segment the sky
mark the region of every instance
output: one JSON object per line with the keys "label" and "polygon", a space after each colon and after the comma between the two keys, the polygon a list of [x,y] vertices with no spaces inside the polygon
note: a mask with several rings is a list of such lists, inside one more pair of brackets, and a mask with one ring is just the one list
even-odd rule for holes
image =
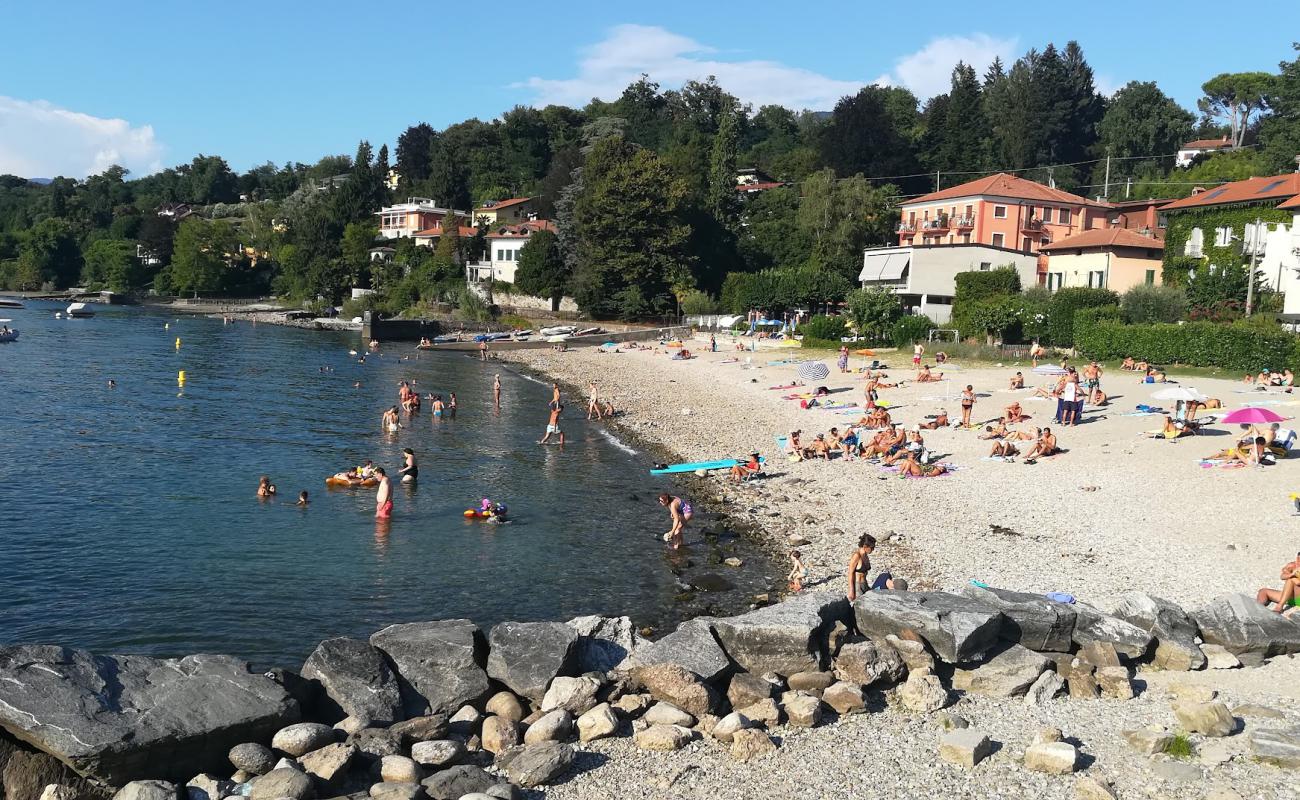
{"label": "sky", "polygon": [[421,120],[439,128],[472,117],[491,120],[516,105],[584,104],[593,97],[611,100],[643,72],[667,89],[711,75],[744,102],[824,110],[869,82],[906,86],[923,99],[946,90],[952,65],[962,59],[982,70],[996,55],[1009,62],[1031,48],[1079,40],[1105,94],[1132,80],[1152,80],[1192,111],[1202,82],[1220,72],[1276,69],[1279,61],[1296,57],[1290,43],[1300,37],[1300,1],[1254,0],[1249,17],[1220,2],[1048,4],[945,2],[908,3],[740,2],[555,2],[546,4],[465,6],[458,14],[447,4],[367,4],[320,0],[224,0],[220,3],[66,0],[55,7],[32,0],[0,0],[0,174],[83,177],[117,163],[140,176],[203,154],[221,155],[238,171],[264,162],[314,162],[325,154],[352,153],[361,139],[392,147],[401,131]]}

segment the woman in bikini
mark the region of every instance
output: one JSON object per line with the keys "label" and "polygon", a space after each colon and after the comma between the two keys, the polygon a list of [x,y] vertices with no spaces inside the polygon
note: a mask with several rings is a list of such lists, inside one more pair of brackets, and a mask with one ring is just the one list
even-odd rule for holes
{"label": "woman in bikini", "polygon": [[898,471],[900,476],[907,477],[936,477],[946,473],[946,468],[939,464],[925,465],[916,460],[917,453],[907,450]]}
{"label": "woman in bikini", "polygon": [[688,500],[665,493],[661,493],[658,498],[660,505],[668,509],[672,520],[672,527],[663,537],[664,541],[669,543],[672,549],[679,549],[682,543],[684,535],[684,526],[693,518],[693,508]]}
{"label": "woman in bikini", "polygon": [[961,406],[962,410],[961,427],[965,428],[969,428],[971,424],[971,415],[975,401],[975,395],[972,385],[967,385],[963,391],[961,397]]}

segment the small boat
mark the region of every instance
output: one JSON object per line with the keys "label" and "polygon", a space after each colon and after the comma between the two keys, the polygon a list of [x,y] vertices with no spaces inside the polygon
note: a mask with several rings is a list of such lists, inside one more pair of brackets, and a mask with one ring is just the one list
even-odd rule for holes
{"label": "small boat", "polygon": [[602,329],[599,327],[590,327],[576,331],[575,335],[580,336],[591,335],[601,333]]}
{"label": "small boat", "polygon": [[18,329],[10,329],[6,326],[13,320],[5,319],[0,319],[0,334],[0,343],[13,342],[18,339],[19,333]]}
{"label": "small boat", "polygon": [[[705,471],[727,469],[745,462],[741,460],[732,458],[708,462],[700,462],[666,465],[650,470],[650,474],[657,475],[678,473],[695,472],[701,470]],[[764,458],[760,457],[759,462],[764,463]]]}
{"label": "small boat", "polygon": [[0,308],[16,308],[20,309],[24,307],[21,302],[8,298],[0,297]]}
{"label": "small boat", "polygon": [[549,337],[563,335],[573,335],[578,329],[573,326],[553,326],[555,327],[543,328],[538,332],[544,337]]}
{"label": "small boat", "polygon": [[92,318],[96,312],[85,303],[81,302],[73,302],[64,310],[68,318]]}

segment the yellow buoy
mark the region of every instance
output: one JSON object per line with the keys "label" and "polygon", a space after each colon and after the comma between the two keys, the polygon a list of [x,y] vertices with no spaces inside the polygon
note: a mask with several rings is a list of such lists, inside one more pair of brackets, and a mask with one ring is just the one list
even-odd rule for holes
{"label": "yellow buoy", "polygon": [[179,350],[181,347],[181,339],[182,338],[178,337],[175,340],[175,349]]}
{"label": "yellow buoy", "polygon": [[178,371],[178,375],[177,379],[179,387],[184,387],[186,380],[186,372],[183,370]]}

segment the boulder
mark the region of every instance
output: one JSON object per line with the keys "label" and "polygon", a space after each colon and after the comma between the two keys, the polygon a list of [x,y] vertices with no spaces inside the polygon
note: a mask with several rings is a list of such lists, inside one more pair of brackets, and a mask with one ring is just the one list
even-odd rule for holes
{"label": "boulder", "polygon": [[783,714],[775,699],[768,698],[737,710],[753,722],[772,728],[780,724],[783,719]]}
{"label": "boulder", "polygon": [[861,686],[855,683],[840,681],[825,689],[821,696],[822,701],[841,716],[865,711],[866,703]]}
{"label": "boulder", "polygon": [[1206,663],[1206,659],[1196,642],[1198,631],[1196,625],[1181,607],[1171,601],[1139,592],[1130,592],[1121,596],[1119,603],[1112,611],[1112,615],[1147,632],[1155,638],[1156,646],[1153,663],[1157,668],[1182,671],[1201,669]]}
{"label": "boulder", "polygon": [[959,670],[954,676],[953,687],[963,688],[971,692],[992,697],[1006,698],[1023,695],[1051,665],[1049,659],[1018,644],[1014,644],[972,670]]}
{"label": "boulder", "polygon": [[1135,695],[1129,670],[1126,666],[1108,666],[1095,669],[1094,674],[1101,692],[1105,696],[1113,699],[1126,700],[1132,699]]}
{"label": "boulder", "polygon": [[599,681],[590,676],[572,677],[561,676],[554,679],[542,698],[540,709],[544,712],[563,709],[578,716],[596,706],[601,685]]}
{"label": "boulder", "polygon": [[984,606],[1001,611],[1004,617],[999,633],[999,637],[1036,651],[1069,652],[1072,648],[1072,636],[1076,621],[1076,612],[1070,604],[1055,602],[1041,595],[969,584],[961,588],[960,593],[977,601]]}
{"label": "boulder", "polygon": [[829,658],[827,637],[835,622],[848,619],[850,610],[846,599],[838,593],[806,592],[780,603],[755,610],[742,615],[713,620],[713,629],[726,654],[744,670],[754,673],[773,672],[784,675],[805,671],[821,669]]}
{"label": "boulder", "polygon": [[1243,666],[1259,666],[1265,659],[1280,655],[1300,652],[1300,623],[1271,611],[1256,603],[1253,597],[1241,593],[1219,597],[1191,613],[1205,643],[1220,646],[1237,657]]}
{"label": "boulder", "polygon": [[495,755],[519,744],[521,739],[520,727],[518,722],[508,718],[493,715],[487,717],[483,722],[480,736],[483,749]]}
{"label": "boulder", "polygon": [[1248,735],[1249,745],[1252,753],[1257,760],[1290,769],[1300,769],[1300,725],[1282,729],[1272,729],[1252,728]]}
{"label": "boulder", "polygon": [[441,713],[415,717],[396,723],[389,728],[389,732],[401,745],[409,747],[418,742],[442,740],[447,734],[449,720],[447,715]]}
{"label": "boulder", "polygon": [[[908,670],[934,670],[934,658],[923,642],[916,639],[902,639],[895,635],[891,634],[885,637],[885,642],[895,650]],[[900,676],[898,680],[902,680],[904,676]]]}
{"label": "boulder", "polygon": [[1081,775],[1076,778],[1074,789],[1074,800],[1116,800],[1117,796],[1110,784],[1103,779],[1086,775]]}
{"label": "boulder", "polygon": [[324,724],[303,722],[287,726],[274,733],[271,743],[272,748],[291,757],[295,758],[334,742],[336,737],[333,728]]}
{"label": "boulder", "polygon": [[465,704],[480,699],[488,691],[488,677],[483,668],[485,645],[482,632],[471,622],[465,618],[391,625],[371,635],[370,643],[382,651],[396,668],[406,716],[417,716],[431,714],[451,714]]}
{"label": "boulder", "polygon": [[257,743],[250,742],[237,745],[230,749],[228,756],[229,762],[238,770],[242,770],[255,775],[261,775],[271,771],[274,767],[277,759],[273,752],[267,746]]}
{"label": "boulder", "polygon": [[1078,650],[1078,658],[1086,662],[1096,668],[1121,666],[1122,662],[1119,654],[1114,645],[1108,642],[1092,641]]}
{"label": "boulder", "polygon": [[1059,728],[1051,727],[1042,727],[1037,730],[1034,735],[1031,744],[1035,744],[1059,742],[1063,741],[1064,737],[1063,733]]}
{"label": "boulder", "polygon": [[418,742],[411,746],[411,757],[420,765],[437,769],[444,768],[455,763],[466,756],[466,748],[461,742],[449,739]]}
{"label": "boulder", "polygon": [[727,697],[733,709],[740,709],[765,699],[772,697],[775,691],[774,685],[759,676],[748,673],[737,673],[731,677],[727,691]]}
{"label": "boulder", "polygon": [[1173,737],[1167,729],[1162,726],[1157,725],[1141,728],[1122,731],[1121,735],[1130,746],[1140,754],[1149,756],[1165,752],[1173,742]]}
{"label": "boulder", "polygon": [[498,783],[497,779],[479,767],[471,765],[458,765],[436,773],[420,782],[432,800],[458,800],[464,795],[476,792],[484,792]]}
{"label": "boulder", "polygon": [[698,675],[705,681],[713,681],[725,675],[731,667],[727,654],[719,644],[710,619],[692,619],[684,622],[672,633],[656,641],[640,645],[630,663],[636,665],[649,665],[663,663],[676,664]]}
{"label": "boulder", "polygon": [[337,782],[344,776],[358,752],[355,746],[342,743],[334,743],[299,757],[299,763],[306,773],[325,783]]}
{"label": "boulder", "polygon": [[157,780],[136,780],[128,783],[114,794],[113,800],[178,800],[179,796],[178,787],[173,783]]}
{"label": "boulder", "polygon": [[488,638],[489,650],[487,665],[488,675],[504,684],[517,694],[539,704],[553,679],[574,669],[576,647],[579,636],[575,629],[565,624],[556,622],[502,622],[492,628]]}
{"label": "boulder", "polygon": [[1213,644],[1201,644],[1200,649],[1205,657],[1207,668],[1219,670],[1224,669],[1234,669],[1242,666],[1241,662],[1236,656],[1221,645]]}
{"label": "boulder", "polygon": [[295,800],[310,800],[315,797],[314,785],[310,776],[298,770],[287,768],[277,768],[253,780],[250,784],[248,796],[251,800],[281,800],[286,797]]}
{"label": "boulder", "polygon": [[1094,666],[1080,659],[1075,658],[1066,674],[1067,688],[1071,697],[1079,699],[1096,699],[1100,693],[1100,689],[1094,674]]}
{"label": "boulder", "polygon": [[645,712],[654,701],[652,696],[648,694],[636,693],[632,694],[625,694],[610,705],[630,718],[636,718]]}
{"label": "boulder", "polygon": [[1042,705],[1057,695],[1065,687],[1065,681],[1056,671],[1049,669],[1040,675],[1025,693],[1024,701],[1026,705],[1031,706]]}
{"label": "boulder", "polygon": [[567,710],[559,709],[547,713],[530,725],[524,735],[524,743],[529,744],[537,744],[550,741],[563,741],[572,738],[574,726],[574,717]]}
{"label": "boulder", "polygon": [[831,672],[815,671],[807,671],[791,674],[787,679],[787,684],[790,689],[804,691],[819,697],[823,691],[835,682],[836,678]]}
{"label": "boulder", "polygon": [[663,725],[675,725],[688,728],[696,725],[696,718],[687,712],[670,703],[659,702],[649,708],[642,718],[648,723],[652,725],[658,724]]}
{"label": "boulder", "polygon": [[177,659],[157,659],[140,656],[96,656],[86,651],[45,645],[0,647],[0,726],[18,739],[59,759],[81,775],[118,786],[137,778],[187,779],[200,772],[220,770],[230,749],[241,742],[268,739],[276,730],[300,718],[300,706],[279,683],[250,672],[246,663],[227,656],[198,655]]}
{"label": "boulder", "polygon": [[548,742],[526,746],[510,760],[505,770],[512,783],[528,788],[545,785],[553,781],[569,769],[574,759],[574,749],[569,745],[556,742]]}
{"label": "boulder", "polygon": [[401,754],[403,749],[401,741],[390,729],[374,728],[366,728],[348,737],[346,742],[357,747],[359,757],[368,764],[377,761],[385,756]]}
{"label": "boulder", "polygon": [[940,710],[948,704],[949,695],[937,676],[927,672],[912,672],[904,683],[897,689],[897,699],[904,708],[915,713],[927,713]]}
{"label": "boulder", "polygon": [[584,616],[572,619],[567,624],[577,632],[579,637],[574,653],[574,670],[579,673],[596,672],[606,673],[617,670],[629,669],[628,658],[636,653],[647,640],[640,635],[628,616],[614,617]]}
{"label": "boulder", "polygon": [[1236,728],[1237,722],[1225,704],[1219,701],[1202,703],[1198,702],[1185,701],[1174,703],[1173,708],[1176,717],[1183,728],[1190,732],[1203,734],[1209,737],[1221,737],[1230,735]]}
{"label": "boulder", "polygon": [[77,790],[69,786],[58,784],[48,784],[42,790],[37,800],[77,800]]}
{"label": "boulder", "polygon": [[[898,649],[888,643],[869,641],[848,642],[841,646],[832,663],[834,678],[861,686],[869,686],[877,683],[894,684],[902,680],[906,675],[907,667]],[[924,650],[924,646],[914,642],[908,642],[914,645]]]}
{"label": "boulder", "polygon": [[730,744],[738,731],[751,727],[753,723],[741,713],[733,711],[715,724],[710,732],[711,736],[719,741]]}
{"label": "boulder", "polygon": [[986,734],[976,729],[969,728],[951,731],[943,735],[940,741],[939,752],[940,759],[970,769],[993,753],[993,744]]}
{"label": "boulder", "polygon": [[[227,780],[221,779],[210,773],[203,773],[192,778],[183,789],[187,800],[220,800],[234,793],[234,782]],[[50,798],[50,800],[76,800],[75,793],[72,797],[64,798]]]}
{"label": "boulder", "polygon": [[[501,782],[481,793],[482,797],[476,798],[472,800],[524,800],[524,795],[516,786],[507,782]],[[467,800],[463,796],[460,800]]]}
{"label": "boulder", "polygon": [[13,739],[0,729],[0,796],[9,800],[38,800],[49,786],[57,786],[61,793],[73,792],[75,800],[109,800],[113,792],[111,788],[95,783],[80,776],[67,765],[46,753],[37,751]]}
{"label": "boulder", "polygon": [[677,665],[669,664],[657,664],[648,666],[638,667],[632,673],[633,680],[645,688],[655,699],[671,703],[697,717],[710,712],[717,705],[718,699],[717,693],[696,675]]}
{"label": "boulder", "polygon": [[1092,642],[1101,642],[1111,644],[1119,654],[1131,659],[1139,659],[1145,656],[1151,645],[1153,638],[1150,633],[1120,618],[1107,614],[1096,608],[1081,602],[1076,602],[1073,606],[1077,615],[1072,639],[1081,648]]}
{"label": "boulder", "polygon": [[663,751],[673,751],[681,749],[693,739],[693,733],[687,729],[678,726],[664,725],[652,725],[634,733],[633,740],[634,745],[642,750]]}
{"label": "boulder", "polygon": [[732,737],[731,752],[732,756],[739,761],[746,762],[776,750],[776,745],[768,734],[760,730],[752,728],[747,728],[735,732]]}
{"label": "boulder", "polygon": [[1075,746],[1066,742],[1050,742],[1031,745],[1026,751],[1024,757],[1024,766],[1029,770],[1059,775],[1070,774],[1078,768],[1078,751]]}
{"label": "boulder", "polygon": [[801,691],[788,691],[782,695],[781,704],[786,715],[788,724],[793,727],[813,728],[822,721],[822,704],[819,698]]}
{"label": "boulder", "polygon": [[485,714],[497,716],[517,722],[522,720],[527,712],[517,696],[508,691],[502,691],[493,695],[487,702],[484,707]]}
{"label": "boulder", "polygon": [[417,784],[425,777],[422,768],[411,758],[400,755],[391,755],[382,757],[380,764],[380,776],[382,781],[388,783],[412,783]]}
{"label": "boulder", "polygon": [[577,725],[580,741],[586,742],[611,736],[617,732],[619,723],[609,703],[603,703],[582,714],[577,720]]}
{"label": "boulder", "polygon": [[371,785],[368,793],[371,800],[421,800],[424,794],[421,785],[417,783],[401,782],[382,782]]}
{"label": "boulder", "polygon": [[941,592],[871,591],[859,597],[853,605],[858,630],[869,637],[882,638],[890,634],[900,635],[906,631],[913,632],[926,642],[942,661],[949,663],[977,660],[997,641],[1003,618],[1002,613],[973,601],[969,598]]}
{"label": "boulder", "polygon": [[301,677],[319,682],[325,695],[324,709],[333,717],[353,716],[381,724],[390,724],[403,718],[401,695],[397,680],[382,652],[367,642],[349,638],[336,638],[322,641],[304,663]]}

